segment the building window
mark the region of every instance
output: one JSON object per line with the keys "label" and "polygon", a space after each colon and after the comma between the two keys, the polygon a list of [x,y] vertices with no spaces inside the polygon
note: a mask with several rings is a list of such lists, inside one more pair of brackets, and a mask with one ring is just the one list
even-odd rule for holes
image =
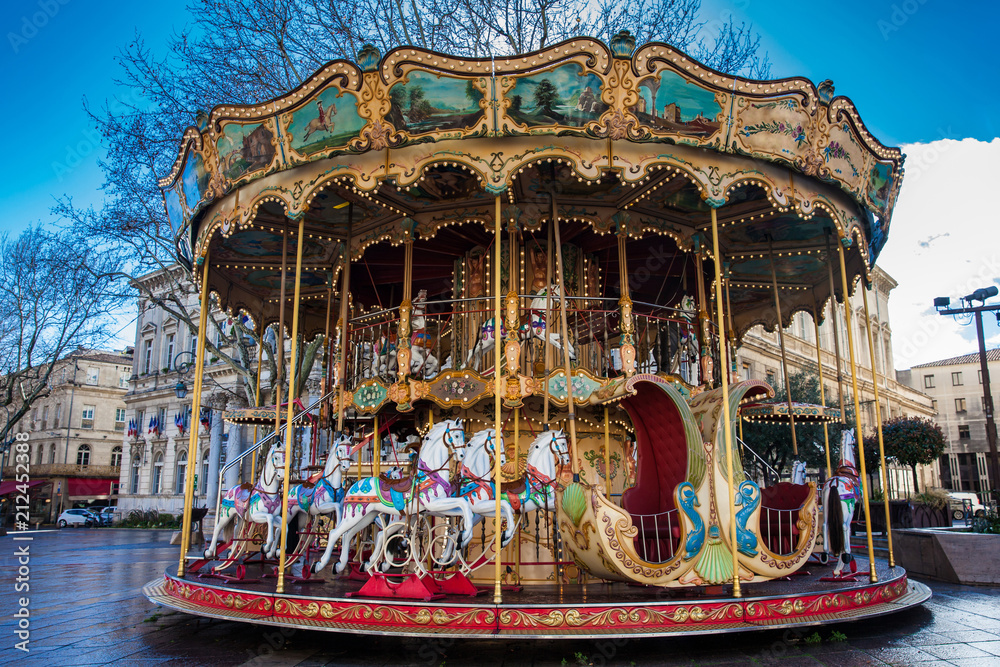
{"label": "building window", "polygon": [[205,494],[207,491],[207,480],[209,472],[209,450],[206,449],[203,454],[201,478],[199,486],[200,486],[200,493]]}
{"label": "building window", "polygon": [[167,426],[167,409],[164,407],[160,407],[157,414],[158,426],[160,435],[165,437]]}
{"label": "building window", "polygon": [[152,361],[152,340],[144,340],[143,362],[142,371],[145,375],[151,373]]}
{"label": "building window", "polygon": [[36,464],[41,465],[43,458],[44,444],[39,444],[36,455]]}
{"label": "building window", "polygon": [[132,460],[132,464],[130,479],[130,494],[138,494],[141,460],[137,454]]}
{"label": "building window", "polygon": [[116,446],[112,449],[111,456],[111,466],[113,467],[120,468],[121,464],[122,457],[123,451],[121,446]]}
{"label": "building window", "polygon": [[99,385],[99,368],[93,367],[89,367],[87,377],[87,385]]}
{"label": "building window", "polygon": [[61,404],[56,405],[54,420],[53,423],[53,428],[59,428],[61,420],[62,406]]}
{"label": "building window", "polygon": [[955,398],[955,406],[956,412],[960,413],[964,413],[967,411],[966,400],[965,398]]}
{"label": "building window", "polygon": [[932,411],[937,414],[938,408],[938,402],[936,399],[932,399]]}
{"label": "building window", "polygon": [[924,375],[924,388],[935,388],[934,375]]}
{"label": "building window", "polygon": [[48,463],[53,465],[55,462],[55,458],[56,446],[53,442],[50,446],[49,460]]}
{"label": "building window", "polygon": [[42,430],[46,430],[48,427],[48,422],[49,406],[45,405],[47,406],[43,406],[42,415],[42,422],[41,426]]}
{"label": "building window", "polygon": [[76,462],[76,465],[84,467],[89,466],[90,462],[91,449],[89,445],[83,444],[78,447]]}
{"label": "building window", "polygon": [[184,493],[185,478],[187,463],[187,457],[186,453],[182,452],[178,455],[178,460],[176,465],[177,469],[176,476],[175,493],[180,494]]}
{"label": "building window", "polygon": [[962,372],[952,372],[951,374],[952,382],[953,386],[963,386],[962,376]]}
{"label": "building window", "polygon": [[125,414],[126,412],[124,408],[116,408],[115,413],[115,421],[114,430],[117,432],[124,432],[125,428],[125,420],[126,422]]}
{"label": "building window", "polygon": [[126,371],[121,371],[119,377],[119,388],[123,388],[127,389],[129,386],[129,373]]}
{"label": "building window", "polygon": [[157,453],[155,457],[152,470],[151,487],[150,493],[155,495],[161,493],[162,474],[163,466],[163,458],[162,453]]}
{"label": "building window", "polygon": [[751,380],[751,366],[749,362],[743,362],[742,366],[743,374],[743,380]]}
{"label": "building window", "polygon": [[766,380],[769,385],[773,388],[777,388],[774,370],[767,370],[766,373]]}
{"label": "building window", "polygon": [[164,367],[174,371],[173,363],[175,340],[175,334],[169,334],[166,338],[166,352],[164,362]]}
{"label": "building window", "polygon": [[982,371],[981,369],[977,371],[978,379],[978,383],[981,384],[983,383]]}
{"label": "building window", "polygon": [[970,427],[967,425],[958,425],[959,440],[966,440],[970,439]]}
{"label": "building window", "polygon": [[82,419],[81,428],[86,429],[94,429],[94,413],[95,407],[91,405],[84,405],[82,411]]}
{"label": "building window", "polygon": [[139,437],[141,437],[143,433],[146,428],[146,424],[144,424],[144,410],[140,410],[136,412],[136,425]]}

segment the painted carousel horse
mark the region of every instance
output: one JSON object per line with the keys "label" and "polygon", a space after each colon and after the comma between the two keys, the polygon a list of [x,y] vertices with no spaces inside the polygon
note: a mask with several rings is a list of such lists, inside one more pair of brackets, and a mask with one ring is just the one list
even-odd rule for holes
{"label": "painted carousel horse", "polygon": [[833,571],[834,576],[840,576],[844,566],[848,564],[852,573],[857,571],[857,565],[851,553],[850,540],[850,525],[856,505],[861,499],[862,488],[859,479],[854,448],[855,444],[854,429],[843,431],[841,446],[841,461],[833,476],[828,479],[823,489],[823,505],[825,517],[824,528],[824,542],[827,552],[838,558],[838,562]]}
{"label": "painted carousel horse", "polygon": [[555,511],[555,483],[559,467],[570,464],[570,458],[567,438],[563,430],[551,430],[540,433],[529,447],[524,475],[521,479],[502,484],[501,491],[504,497],[511,505],[515,512],[522,514],[539,509],[550,511]]}
{"label": "painted carousel horse", "polygon": [[410,347],[411,353],[411,374],[422,379],[435,376],[438,372],[440,364],[438,358],[432,353],[436,340],[435,335],[427,329],[425,316],[426,310],[427,290],[420,290],[417,296],[412,302],[411,331],[412,331]]}
{"label": "painted carousel horse", "polygon": [[[343,499],[345,494],[342,483],[344,473],[348,471],[352,462],[348,438],[343,438],[329,453],[321,476],[317,482],[313,483],[308,482],[294,486],[289,493],[288,525],[299,513],[310,519],[320,516],[333,514],[337,523],[340,519]],[[304,525],[300,519],[300,528]]]}
{"label": "painted carousel horse", "polygon": [[397,348],[395,338],[385,335],[381,335],[373,344],[373,349],[371,367],[371,372],[372,376],[387,378],[396,374],[397,366]]}
{"label": "painted carousel horse", "polygon": [[[548,332],[545,319],[547,300],[552,309],[556,308],[562,297],[558,285],[553,285],[549,288],[551,292],[551,300],[547,297],[548,291],[544,288],[536,294],[529,307],[529,320],[520,325],[518,335],[521,340],[528,340],[533,337],[551,344],[559,350],[563,350],[563,338],[556,332]],[[466,367],[472,367],[478,370],[484,355],[496,346],[496,328],[493,317],[484,322],[481,328],[478,341],[467,357]],[[571,342],[566,339],[565,343],[571,359],[575,360],[576,352]],[[500,332],[500,338],[505,338],[507,334],[506,328],[501,321]]]}
{"label": "painted carousel horse", "polygon": [[452,497],[454,481],[451,477],[451,460],[463,461],[465,449],[465,437],[460,420],[444,420],[433,426],[423,438],[419,453],[415,472],[405,479],[395,481],[380,477],[364,478],[352,485],[345,496],[341,521],[329,534],[327,546],[321,558],[314,566],[313,571],[318,573],[329,563],[334,546],[339,539],[342,543],[340,558],[336,565],[336,573],[342,573],[348,563],[350,540],[382,514],[400,516],[404,513],[420,513],[436,516],[461,516],[464,521],[459,546],[463,546],[471,540],[473,515],[470,505],[466,500]]}
{"label": "painted carousel horse", "polygon": [[281,484],[284,473],[284,450],[279,442],[271,446],[265,461],[260,479],[255,485],[245,484],[229,489],[222,498],[217,513],[217,518],[210,545],[205,554],[206,558],[215,558],[216,548],[223,531],[234,518],[238,517],[243,520],[267,525],[267,537],[262,550],[269,559],[275,557],[279,544],[279,531],[281,527]]}
{"label": "painted carousel horse", "polygon": [[[495,457],[497,453],[496,433],[494,429],[485,429],[476,433],[469,442],[467,452],[462,465],[462,485],[458,494],[470,503],[475,516],[473,523],[477,524],[487,517],[494,517],[496,513],[495,486],[493,479]],[[501,513],[507,522],[507,530],[501,538],[501,545],[506,546],[515,534],[516,524],[513,508],[507,498],[502,497],[500,503]],[[501,466],[506,463],[506,455],[501,434],[499,452]]]}
{"label": "painted carousel horse", "polygon": [[[485,429],[474,434],[467,444],[465,455],[461,464],[461,484],[458,490],[458,496],[469,502],[474,514],[473,527],[487,517],[494,517],[496,513],[495,486],[493,482],[494,458],[496,452],[495,429]],[[394,535],[406,529],[405,521],[397,521],[388,525],[378,536],[375,543],[372,557],[364,568],[369,572],[373,571],[382,556],[384,543]],[[513,510],[506,498],[501,498],[501,513],[507,522],[507,529],[501,538],[501,546],[506,546],[515,535],[516,523]],[[500,454],[502,466],[506,463],[506,456],[501,439]]]}

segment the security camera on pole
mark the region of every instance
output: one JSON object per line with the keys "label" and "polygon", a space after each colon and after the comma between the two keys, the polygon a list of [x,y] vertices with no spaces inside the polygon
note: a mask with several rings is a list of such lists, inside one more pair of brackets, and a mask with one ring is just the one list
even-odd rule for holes
{"label": "security camera on pole", "polygon": [[[983,403],[986,420],[986,430],[991,462],[991,493],[995,500],[1000,501],[1000,460],[997,449],[997,432],[994,417],[994,411],[983,329],[982,312],[994,312],[1000,325],[1000,304],[986,305],[985,301],[989,298],[997,296],[1000,291],[995,285],[984,288],[980,288],[961,299],[967,306],[963,308],[950,308],[950,297],[939,297],[934,299],[934,306],[940,315],[958,315],[973,314],[976,322],[983,390]],[[975,301],[980,302],[981,306],[972,306]]]}

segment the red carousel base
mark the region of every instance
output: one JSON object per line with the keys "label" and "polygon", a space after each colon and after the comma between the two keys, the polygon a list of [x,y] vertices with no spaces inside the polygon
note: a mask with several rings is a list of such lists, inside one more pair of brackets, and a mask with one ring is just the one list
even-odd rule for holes
{"label": "red carousel base", "polygon": [[470,597],[477,588],[456,581],[457,594],[422,583],[432,600],[406,600],[378,588],[384,584],[391,592],[390,584],[375,576],[363,585],[346,577],[310,586],[287,580],[284,594],[275,594],[273,582],[241,583],[208,582],[191,575],[179,578],[170,573],[146,585],[143,592],[153,602],[196,615],[308,629],[372,634],[470,636],[512,636],[546,638],[575,638],[611,635],[630,637],[732,632],[852,621],[892,613],[923,603],[932,595],[925,585],[908,580],[904,569],[879,562],[876,569],[878,583],[857,575],[857,582],[825,582],[816,574],[745,586],[742,599],[712,590],[639,588],[593,581],[585,586],[535,586],[516,592],[505,592],[501,604],[493,603],[492,596]]}

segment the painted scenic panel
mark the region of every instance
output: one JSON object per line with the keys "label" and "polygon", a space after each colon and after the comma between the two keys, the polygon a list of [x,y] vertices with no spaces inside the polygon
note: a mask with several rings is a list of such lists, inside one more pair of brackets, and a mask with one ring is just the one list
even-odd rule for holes
{"label": "painted scenic panel", "polygon": [[708,137],[719,129],[720,124],[717,118],[721,111],[721,106],[716,100],[715,93],[689,82],[685,78],[673,71],[665,70],[657,76],[646,78],[639,83],[640,100],[633,110],[642,123],[652,129],[698,137]]}
{"label": "painted scenic panel", "polygon": [[334,86],[330,86],[317,95],[314,100],[302,108],[284,117],[291,147],[299,153],[305,155],[331,148],[346,146],[350,140],[357,136],[366,123],[357,113],[357,99],[352,93],[342,92]]}
{"label": "painted scenic panel", "polygon": [[391,105],[388,119],[396,128],[404,130],[413,135],[436,131],[473,128],[484,116],[480,104],[483,95],[473,84],[473,79],[462,79],[419,71],[409,73],[405,80],[392,86],[389,92]]}
{"label": "painted scenic panel", "polygon": [[180,200],[176,185],[164,191],[164,199],[166,211],[171,228],[175,233],[182,228],[184,221],[184,216]]}
{"label": "painted scenic panel", "polygon": [[222,127],[222,136],[216,141],[222,172],[227,179],[236,180],[248,173],[266,168],[273,160],[275,153],[273,135],[269,128],[261,123],[246,124],[228,123]]}
{"label": "painted scenic panel", "polygon": [[868,196],[873,204],[880,209],[884,209],[888,202],[889,195],[892,189],[891,165],[882,163],[875,163],[869,173]]}
{"label": "painted scenic panel", "polygon": [[558,125],[581,127],[590,121],[597,120],[608,107],[600,101],[601,79],[596,75],[585,72],[582,66],[576,63],[570,63],[546,72],[517,79],[515,86],[506,96],[511,102],[506,114],[518,123],[532,127]]}
{"label": "painted scenic panel", "polygon": [[199,153],[191,152],[184,167],[182,179],[186,204],[191,212],[195,209],[205,196],[209,183],[210,177],[205,167],[203,158]]}

